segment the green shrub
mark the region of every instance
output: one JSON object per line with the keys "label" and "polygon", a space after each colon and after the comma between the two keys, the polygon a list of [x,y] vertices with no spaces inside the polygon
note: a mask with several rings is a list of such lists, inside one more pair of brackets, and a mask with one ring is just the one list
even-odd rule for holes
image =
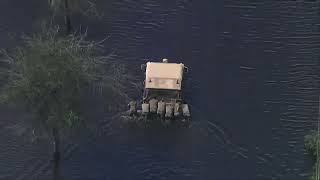
{"label": "green shrub", "polygon": [[[312,176],[311,174],[310,180],[320,180],[319,178],[320,168],[320,159],[317,159],[317,154],[319,154],[320,156],[320,136],[317,132],[313,132],[308,135],[305,136],[305,147],[309,152],[315,159],[316,161],[314,166]],[[317,150],[317,142],[319,147]],[[317,168],[318,170],[318,178],[317,175]]]}

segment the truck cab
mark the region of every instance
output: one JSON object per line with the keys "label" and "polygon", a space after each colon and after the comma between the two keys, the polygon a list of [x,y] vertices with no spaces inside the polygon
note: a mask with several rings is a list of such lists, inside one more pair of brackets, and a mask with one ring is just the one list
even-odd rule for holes
{"label": "truck cab", "polygon": [[[162,119],[171,120],[182,119],[182,121],[189,121],[190,117],[190,112],[188,106],[182,98],[181,93],[183,86],[183,76],[185,72],[188,72],[188,68],[184,64],[180,63],[169,63],[167,59],[163,59],[162,62],[148,62],[145,64],[141,65],[141,69],[145,71],[144,87],[142,101],[141,105],[136,103],[130,103],[136,105],[136,108],[130,107],[130,114],[133,115],[133,114],[147,118],[156,116]],[[141,111],[137,109],[141,107]]]}

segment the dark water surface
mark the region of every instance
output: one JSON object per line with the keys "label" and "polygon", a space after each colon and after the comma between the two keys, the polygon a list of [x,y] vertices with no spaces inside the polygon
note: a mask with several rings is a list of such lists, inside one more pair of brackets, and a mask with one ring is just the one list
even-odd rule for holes
{"label": "dark water surface", "polygon": [[[131,73],[142,79],[142,72],[137,71],[144,60],[167,58],[184,63],[191,68],[187,78],[185,96],[192,106],[194,116],[192,129],[157,129],[143,130],[121,127],[117,120],[106,115],[103,110],[92,102],[93,118],[99,125],[99,136],[66,140],[63,147],[62,176],[67,179],[140,180],[144,179],[193,180],[213,179],[222,180],[306,180],[312,164],[303,147],[303,138],[315,125],[317,114],[319,89],[320,17],[320,1],[240,1],[236,0],[216,1],[167,0],[163,1],[149,0],[110,0],[100,7],[105,15],[99,21],[88,18],[74,18],[76,23],[88,28],[89,37],[96,39],[108,38],[105,45],[107,50],[115,53],[112,57],[127,65]],[[32,135],[19,136],[26,131],[22,120],[29,117],[10,108],[0,107],[0,179],[50,179],[53,166],[49,163],[50,145],[46,140],[34,140]],[[13,46],[11,38],[24,32],[28,34],[39,24],[42,16],[47,14],[44,1],[36,0],[0,0],[0,48]]]}

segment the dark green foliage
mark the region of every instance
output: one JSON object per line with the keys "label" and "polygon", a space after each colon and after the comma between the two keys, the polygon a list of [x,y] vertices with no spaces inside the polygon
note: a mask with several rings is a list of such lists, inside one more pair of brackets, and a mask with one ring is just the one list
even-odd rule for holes
{"label": "dark green foliage", "polygon": [[82,115],[83,110],[81,104],[81,99],[85,96],[92,85],[99,84],[101,95],[108,95],[108,105],[112,104],[115,97],[124,97],[122,82],[125,76],[121,72],[120,66],[106,58],[98,55],[101,49],[100,43],[85,41],[83,36],[70,35],[66,37],[59,37],[58,29],[51,29],[34,36],[25,38],[23,47],[17,49],[13,52],[1,51],[5,58],[1,58],[1,63],[7,64],[7,68],[1,69],[1,80],[6,84],[1,92],[1,101],[9,103],[22,104],[30,110],[34,114],[36,122],[35,127],[42,126],[51,137],[53,145],[54,179],[59,179],[60,146],[62,130],[73,127],[82,123],[84,119]]}
{"label": "dark green foliage", "polygon": [[106,75],[105,66],[111,63],[104,57],[98,57],[98,53],[100,49],[99,43],[85,41],[84,37],[71,35],[64,38],[58,37],[58,31],[49,30],[36,36],[25,38],[25,46],[17,49],[14,53],[10,53],[4,52],[10,65],[10,71],[9,80],[3,94],[2,99],[10,103],[22,103],[32,111],[46,126],[59,128],[68,127],[81,120],[81,111],[80,100],[90,85],[99,82],[107,82],[103,89],[113,95],[120,92],[118,83],[121,84],[117,77],[110,73]]}
{"label": "dark green foliage", "polygon": [[314,132],[310,133],[311,134],[305,136],[305,146],[308,151],[315,157],[317,154],[316,150],[317,148],[317,141],[319,144],[320,140],[320,136],[316,133],[318,132]]}
{"label": "dark green foliage", "polygon": [[320,159],[316,159],[318,158],[317,155],[320,155],[320,148],[316,148],[318,147],[316,146],[320,147],[320,136],[317,132],[313,132],[311,133],[305,137],[305,146],[306,148],[315,159],[315,162],[316,160],[313,170],[314,168],[314,170],[311,177],[310,178],[311,180],[320,180],[319,178],[317,179],[316,174],[318,168],[318,173],[320,173]]}
{"label": "dark green foliage", "polygon": [[319,160],[317,161],[316,162],[313,168],[313,172],[310,178],[310,180],[320,180],[318,177],[317,179],[316,170],[317,167],[319,172],[320,165],[320,161]]}

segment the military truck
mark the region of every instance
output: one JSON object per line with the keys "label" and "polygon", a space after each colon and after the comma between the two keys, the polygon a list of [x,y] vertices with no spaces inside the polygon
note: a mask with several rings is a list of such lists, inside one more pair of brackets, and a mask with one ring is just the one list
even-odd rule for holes
{"label": "military truck", "polygon": [[167,59],[163,59],[162,62],[149,62],[141,65],[141,69],[145,71],[145,75],[143,95],[142,100],[138,101],[132,101],[128,104],[129,108],[129,115],[132,117],[153,121],[154,120],[160,119],[164,122],[168,123],[173,121],[177,121],[189,124],[191,115],[188,104],[182,99],[181,93],[183,82],[183,76],[185,72],[188,72],[188,68],[184,64],[180,63],[169,63]]}

